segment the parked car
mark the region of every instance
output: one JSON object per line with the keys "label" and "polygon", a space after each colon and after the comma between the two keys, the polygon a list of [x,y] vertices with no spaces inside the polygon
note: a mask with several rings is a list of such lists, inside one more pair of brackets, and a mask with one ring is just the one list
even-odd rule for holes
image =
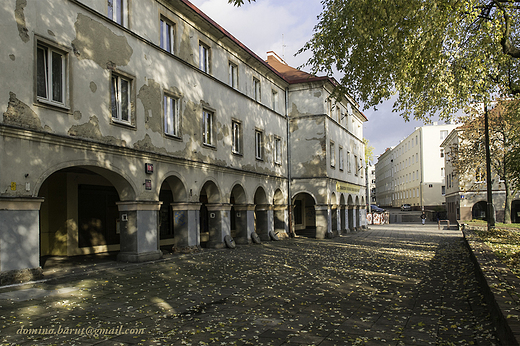
{"label": "parked car", "polygon": [[411,211],[412,209],[410,204],[404,204],[402,205],[400,210],[403,211]]}
{"label": "parked car", "polygon": [[385,209],[381,208],[376,205],[371,205],[371,210],[372,212],[376,212],[381,213],[386,211]]}

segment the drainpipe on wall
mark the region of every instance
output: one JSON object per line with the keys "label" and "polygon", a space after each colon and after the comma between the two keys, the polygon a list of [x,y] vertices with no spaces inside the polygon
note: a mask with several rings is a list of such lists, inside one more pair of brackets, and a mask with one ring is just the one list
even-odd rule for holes
{"label": "drainpipe on wall", "polygon": [[289,230],[289,237],[294,237],[295,236],[294,232],[292,228],[292,208],[291,180],[291,153],[290,130],[290,124],[288,112],[289,104],[288,96],[289,98],[289,91],[287,87],[285,90],[285,112],[287,132],[287,178],[288,176],[287,183],[287,203]]}

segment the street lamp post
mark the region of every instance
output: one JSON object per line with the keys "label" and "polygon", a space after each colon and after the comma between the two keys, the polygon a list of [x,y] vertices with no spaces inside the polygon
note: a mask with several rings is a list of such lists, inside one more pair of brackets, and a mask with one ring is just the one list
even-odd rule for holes
{"label": "street lamp post", "polygon": [[488,110],[487,103],[485,100],[484,104],[484,108],[485,128],[485,139],[486,161],[486,172],[487,194],[487,221],[488,231],[495,227],[495,219],[493,202],[492,193],[491,165],[490,152],[489,129]]}

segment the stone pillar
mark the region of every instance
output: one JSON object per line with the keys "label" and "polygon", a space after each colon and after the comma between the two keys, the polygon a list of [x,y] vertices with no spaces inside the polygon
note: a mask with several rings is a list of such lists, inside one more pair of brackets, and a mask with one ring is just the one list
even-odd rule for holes
{"label": "stone pillar", "polygon": [[207,204],[208,214],[209,239],[207,247],[212,248],[223,248],[226,246],[223,238],[227,235],[230,235],[231,225],[230,220],[230,216],[231,204]]}
{"label": "stone pillar", "polygon": [[159,248],[159,210],[162,202],[156,201],[133,201],[131,202],[117,202],[120,218],[120,252],[118,255],[118,260],[126,262],[141,262],[158,259],[162,257],[162,253]]}
{"label": "stone pillar", "polygon": [[361,215],[361,227],[362,229],[366,229],[367,227],[367,210],[365,206],[363,206],[360,211]]}
{"label": "stone pillar", "polygon": [[287,205],[274,205],[273,215],[274,219],[274,231],[280,239],[286,238],[289,236],[288,231],[288,220]]}
{"label": "stone pillar", "polygon": [[200,211],[201,203],[172,203],[171,206],[173,212],[174,234],[174,249],[181,251],[200,246],[200,235],[199,231],[200,225]]}
{"label": "stone pillar", "polygon": [[339,226],[340,234],[341,234],[345,233],[348,229],[347,222],[347,214],[346,210],[345,205],[341,205],[341,207],[339,211],[340,213],[340,228]]}
{"label": "stone pillar", "polygon": [[328,222],[329,218],[329,206],[327,205],[315,205],[316,221],[316,238],[319,239],[324,239],[326,238],[326,234],[330,231],[330,226]]}
{"label": "stone pillar", "polygon": [[331,216],[331,226],[330,230],[334,236],[338,235],[338,219],[337,214],[338,216],[338,210],[337,205],[332,205],[330,206]]}
{"label": "stone pillar", "polygon": [[255,211],[256,221],[256,226],[255,231],[258,235],[262,241],[266,241],[270,240],[269,232],[273,230],[272,219],[272,209],[269,205],[265,204],[263,205],[256,205]]}
{"label": "stone pillar", "polygon": [[11,198],[0,198],[0,283],[7,284],[17,282],[42,278],[42,272],[40,266],[40,245],[39,212],[41,204],[44,200],[43,198],[21,197]]}
{"label": "stone pillar", "polygon": [[237,236],[235,240],[234,238],[236,244],[248,244],[252,242],[251,235],[254,231],[254,219],[255,205],[234,205],[235,215],[235,224],[237,232]]}
{"label": "stone pillar", "polygon": [[348,218],[347,216],[348,224],[348,228],[350,232],[356,231],[355,230],[355,221],[354,206],[350,205],[348,207]]}

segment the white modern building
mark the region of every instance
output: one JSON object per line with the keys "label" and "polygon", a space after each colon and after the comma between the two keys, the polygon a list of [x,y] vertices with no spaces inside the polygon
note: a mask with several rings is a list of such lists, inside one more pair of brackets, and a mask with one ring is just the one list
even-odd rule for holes
{"label": "white modern building", "polygon": [[444,204],[445,184],[444,149],[439,146],[448,135],[458,125],[450,124],[439,125],[435,124],[418,127],[408,136],[397,145],[386,150],[378,159],[375,170],[376,178],[376,200],[378,205],[386,207],[399,207],[403,204],[410,204],[413,209],[419,210],[423,208],[427,209]]}

